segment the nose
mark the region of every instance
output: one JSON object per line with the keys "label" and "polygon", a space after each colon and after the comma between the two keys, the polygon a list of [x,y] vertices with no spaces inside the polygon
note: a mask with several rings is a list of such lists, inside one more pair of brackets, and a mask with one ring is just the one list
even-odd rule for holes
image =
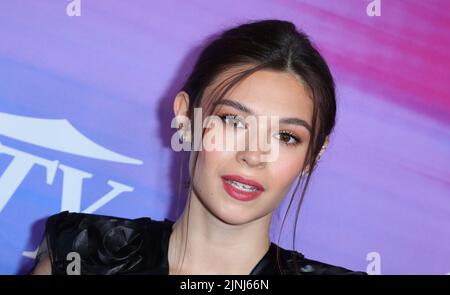
{"label": "nose", "polygon": [[265,166],[265,162],[261,161],[261,152],[257,151],[239,151],[237,154],[238,162],[248,167],[253,168],[262,168]]}
{"label": "nose", "polygon": [[[262,168],[266,166],[266,161],[263,161],[262,155],[271,152],[266,150],[267,146],[266,145],[265,150],[261,149],[262,142],[261,144],[258,140],[258,137],[256,133],[246,132],[245,141],[245,149],[243,150],[237,151],[236,156],[239,163],[245,166],[252,168]],[[252,144],[249,143],[252,142]]]}

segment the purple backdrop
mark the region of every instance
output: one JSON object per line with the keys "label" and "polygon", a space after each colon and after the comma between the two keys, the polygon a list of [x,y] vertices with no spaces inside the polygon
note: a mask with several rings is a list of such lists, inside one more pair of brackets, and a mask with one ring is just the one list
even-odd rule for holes
{"label": "purple backdrop", "polygon": [[[444,274],[450,272],[450,120],[450,33],[450,1],[379,1],[381,16],[368,16],[367,7],[375,1],[359,0],[331,1],[304,0],[236,1],[141,1],[81,0],[80,16],[69,16],[67,12],[78,13],[75,1],[0,1],[0,274],[24,273],[29,270],[43,230],[43,222],[47,216],[65,210],[131,217],[149,216],[155,219],[176,218],[178,156],[170,148],[172,109],[172,100],[198,54],[199,47],[209,35],[242,22],[264,18],[277,18],[289,20],[308,33],[328,61],[337,81],[338,109],[336,132],[329,148],[322,158],[302,208],[295,248],[310,258],[376,274]],[[285,203],[274,215],[272,237],[276,237]],[[281,244],[286,248],[291,248],[292,215]]]}

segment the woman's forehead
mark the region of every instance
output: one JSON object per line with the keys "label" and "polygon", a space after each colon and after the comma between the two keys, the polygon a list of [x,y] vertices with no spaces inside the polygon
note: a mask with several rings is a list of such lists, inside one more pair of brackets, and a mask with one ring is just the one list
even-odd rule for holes
{"label": "woman's forehead", "polygon": [[[313,102],[307,87],[299,77],[289,72],[283,72],[263,69],[256,72],[247,77],[234,86],[233,88],[224,95],[223,99],[237,101],[254,111],[255,114],[265,115],[292,116],[299,116],[310,121],[313,109]],[[221,85],[219,84],[243,68],[228,71],[217,79],[205,92],[205,98],[212,98],[211,93],[218,90],[213,88]]]}

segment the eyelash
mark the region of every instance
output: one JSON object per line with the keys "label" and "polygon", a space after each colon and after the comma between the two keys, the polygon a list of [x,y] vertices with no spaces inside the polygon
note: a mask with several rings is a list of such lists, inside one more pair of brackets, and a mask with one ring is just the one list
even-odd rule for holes
{"label": "eyelash", "polygon": [[[301,140],[292,132],[288,130],[282,130],[277,134],[282,135],[287,135],[291,137],[295,142],[291,143],[283,141],[280,141],[287,146],[295,146],[301,143]],[[218,115],[219,119],[220,118],[225,124],[226,122],[227,117],[231,117],[234,119],[237,117],[241,117],[235,114],[227,113],[225,114]],[[243,123],[244,125],[246,124],[244,123]]]}
{"label": "eyelash", "polygon": [[295,134],[290,131],[286,130],[281,130],[279,133],[279,134],[291,136],[290,137],[296,142],[290,143],[287,142],[281,141],[288,146],[295,146],[301,143],[300,139],[296,136],[295,135]]}
{"label": "eyelash", "polygon": [[[234,114],[228,113],[224,114],[218,115],[225,124],[226,122],[227,117],[232,117],[232,119],[236,119],[237,117],[241,117],[239,116]],[[244,123],[243,123],[244,125],[246,124]]]}

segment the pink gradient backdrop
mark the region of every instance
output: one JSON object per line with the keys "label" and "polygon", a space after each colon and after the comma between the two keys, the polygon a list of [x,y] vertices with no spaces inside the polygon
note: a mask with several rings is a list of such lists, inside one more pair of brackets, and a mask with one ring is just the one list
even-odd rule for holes
{"label": "pink gradient backdrop", "polygon": [[[102,146],[143,161],[143,165],[126,165],[83,158],[31,145],[0,134],[0,142],[10,147],[88,171],[96,176],[84,183],[82,209],[108,191],[107,180],[113,179],[134,187],[134,191],[118,196],[95,213],[131,217],[149,216],[155,219],[175,218],[178,157],[170,150],[172,99],[186,76],[204,39],[211,34],[242,22],[266,18],[288,19],[309,35],[328,61],[337,83],[338,114],[336,130],[329,148],[323,157],[306,197],[299,223],[296,249],[309,258],[366,271],[368,253],[377,252],[381,256],[381,274],[442,274],[450,272],[450,79],[450,1],[421,1],[382,0],[381,16],[369,17],[366,13],[367,0],[321,1],[306,0],[232,1],[153,1],[81,0],[81,17],[66,16],[67,1],[0,1],[0,112],[30,117],[67,119],[83,134]],[[60,171],[52,185],[46,185],[43,169],[35,167],[0,213],[0,273],[25,273],[33,262],[21,252],[35,250],[42,233],[42,219],[61,210],[62,177]],[[292,215],[280,244],[291,249]],[[276,237],[285,204],[274,216],[272,236]],[[12,159],[0,153],[0,178]]]}

